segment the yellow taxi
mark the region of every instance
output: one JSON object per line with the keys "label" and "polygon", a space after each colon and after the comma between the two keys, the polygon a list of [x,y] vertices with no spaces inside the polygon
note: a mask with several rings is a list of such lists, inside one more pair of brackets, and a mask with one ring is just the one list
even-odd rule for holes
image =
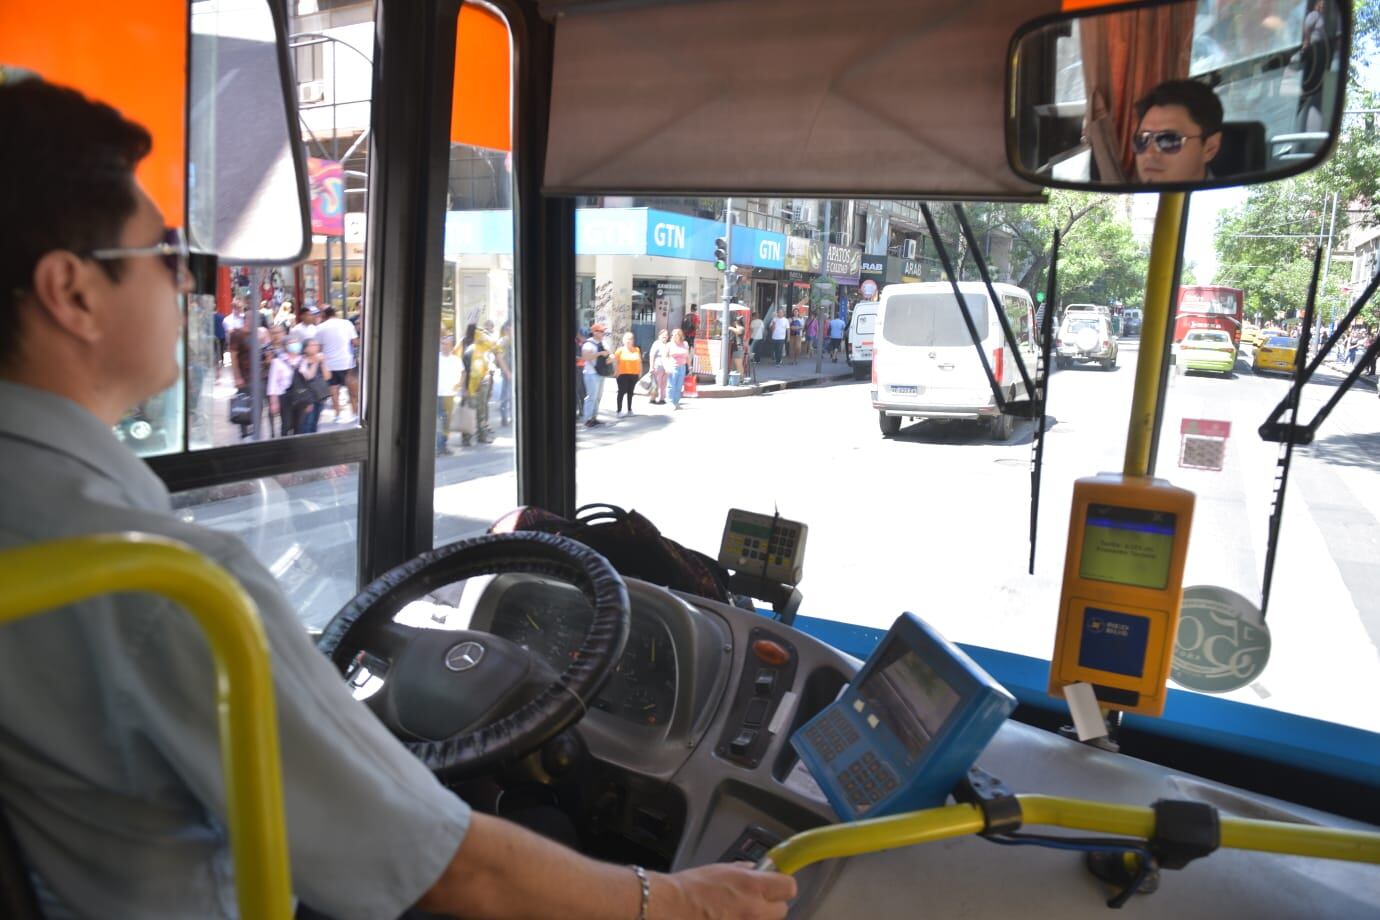
{"label": "yellow taxi", "polygon": [[1257,345],[1252,362],[1253,371],[1257,373],[1264,371],[1279,371],[1290,373],[1294,371],[1298,340],[1294,337],[1286,336],[1275,331],[1276,333],[1265,338],[1262,344]]}

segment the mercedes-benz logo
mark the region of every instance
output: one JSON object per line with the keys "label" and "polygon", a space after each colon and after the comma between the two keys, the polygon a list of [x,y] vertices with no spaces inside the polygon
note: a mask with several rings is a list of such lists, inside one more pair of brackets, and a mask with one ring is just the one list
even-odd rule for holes
{"label": "mercedes-benz logo", "polygon": [[448,650],[445,657],[445,664],[448,669],[458,672],[467,671],[477,666],[484,656],[485,650],[484,646],[475,641],[468,641],[457,644]]}

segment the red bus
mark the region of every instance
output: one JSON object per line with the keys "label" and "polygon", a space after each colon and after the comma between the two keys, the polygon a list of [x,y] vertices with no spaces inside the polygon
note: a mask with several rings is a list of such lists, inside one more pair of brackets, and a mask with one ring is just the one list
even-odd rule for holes
{"label": "red bus", "polygon": [[1219,286],[1185,286],[1180,289],[1173,342],[1178,343],[1193,329],[1219,329],[1230,334],[1235,345],[1240,346],[1244,312],[1244,293],[1241,289]]}

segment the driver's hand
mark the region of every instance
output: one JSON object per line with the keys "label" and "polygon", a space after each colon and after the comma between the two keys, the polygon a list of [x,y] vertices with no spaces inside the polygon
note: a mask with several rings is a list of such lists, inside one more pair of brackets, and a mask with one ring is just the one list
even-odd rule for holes
{"label": "driver's hand", "polygon": [[[648,911],[650,920],[779,920],[786,917],[789,900],[796,896],[796,882],[793,877],[773,872],[759,872],[748,863],[706,865],[659,877],[662,885],[654,885]],[[669,890],[670,895],[658,905],[658,894]]]}

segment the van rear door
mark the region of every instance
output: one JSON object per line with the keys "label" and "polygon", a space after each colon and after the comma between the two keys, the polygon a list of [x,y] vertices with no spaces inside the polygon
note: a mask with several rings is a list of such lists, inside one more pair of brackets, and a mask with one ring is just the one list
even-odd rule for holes
{"label": "van rear door", "polygon": [[[918,406],[938,408],[980,408],[993,404],[990,383],[981,366],[968,329],[951,290],[915,293],[895,293],[886,300],[880,334],[882,358],[875,367],[880,398],[901,402],[912,396]],[[965,308],[972,318],[980,341],[986,342],[995,329],[986,293],[963,293]]]}
{"label": "van rear door", "polygon": [[858,304],[855,310],[852,327],[849,333],[849,362],[854,363],[868,363],[872,361],[875,331],[876,303]]}

